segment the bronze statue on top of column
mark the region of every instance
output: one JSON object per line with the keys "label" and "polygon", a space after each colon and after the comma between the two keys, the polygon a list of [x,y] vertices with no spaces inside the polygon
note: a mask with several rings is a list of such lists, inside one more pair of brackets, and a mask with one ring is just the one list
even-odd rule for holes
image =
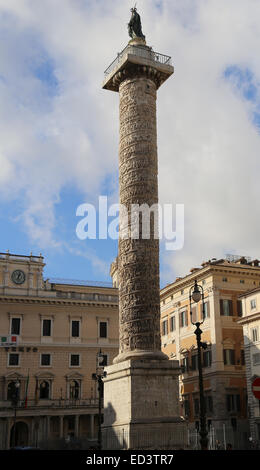
{"label": "bronze statue on top of column", "polygon": [[145,40],[145,37],[142,32],[142,28],[140,15],[137,12],[137,11],[136,7],[132,8],[131,9],[132,15],[129,23],[128,24],[128,29],[129,35],[132,39],[136,38],[140,38],[144,40]]}

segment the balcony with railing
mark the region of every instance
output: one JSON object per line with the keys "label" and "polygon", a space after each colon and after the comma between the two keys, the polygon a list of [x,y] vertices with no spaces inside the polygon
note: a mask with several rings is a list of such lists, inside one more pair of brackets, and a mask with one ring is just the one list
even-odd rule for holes
{"label": "balcony with railing", "polygon": [[[32,399],[28,399],[25,407],[25,400],[19,400],[16,407],[19,410],[26,410],[35,409],[39,410],[48,409],[66,409],[91,408],[98,408],[98,398],[74,399],[59,399],[38,399],[38,401]],[[13,406],[12,400],[0,400],[0,412],[14,409],[14,404]]]}
{"label": "balcony with railing", "polygon": [[122,63],[123,63],[126,56],[130,55],[142,58],[147,60],[155,64],[169,65],[172,66],[171,57],[154,51],[150,47],[139,45],[133,45],[129,44],[119,53],[118,53],[116,58],[109,66],[104,73],[106,77],[116,68]]}
{"label": "balcony with railing", "polygon": [[32,262],[37,262],[43,263],[43,257],[41,254],[38,256],[33,256],[32,254],[28,256],[24,255],[15,254],[9,253],[9,251],[5,252],[7,253],[0,253],[0,259],[7,261]]}

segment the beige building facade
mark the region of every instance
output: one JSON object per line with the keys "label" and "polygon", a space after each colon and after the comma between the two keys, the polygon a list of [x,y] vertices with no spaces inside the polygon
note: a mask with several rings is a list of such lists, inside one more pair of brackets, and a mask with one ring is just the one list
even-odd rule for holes
{"label": "beige building facade", "polygon": [[[192,269],[189,275],[182,278],[177,278],[175,282],[166,286],[161,292],[161,321],[162,351],[172,359],[179,360],[182,367],[182,374],[180,378],[180,392],[182,413],[190,423],[190,429],[195,429],[199,427],[199,397],[197,351],[195,331],[195,326],[191,323],[189,295],[191,289],[196,279],[203,288],[205,297],[205,320],[201,327],[202,333],[202,341],[207,343],[207,349],[202,351],[203,378],[208,429],[212,428],[223,431],[232,430],[235,436],[238,431],[244,434],[245,440],[249,432],[247,414],[247,391],[245,361],[245,350],[242,326],[239,321],[242,315],[242,305],[240,295],[245,292],[260,285],[260,269],[258,260],[252,261],[248,260],[243,257],[231,257],[221,260],[213,259],[203,263],[201,267]],[[192,303],[192,322],[202,321],[202,305],[201,300],[198,304]]]}
{"label": "beige building facade", "polygon": [[[111,364],[118,353],[118,294],[117,289],[103,285],[85,285],[71,281],[51,281],[43,279],[44,260],[42,256],[24,256],[2,253],[0,257],[0,449],[7,449],[15,445],[26,445],[50,448],[57,446],[69,446],[76,442],[84,442],[85,446],[95,442],[97,437],[98,415],[98,395],[96,382],[92,380],[92,374],[96,372],[97,354],[101,349],[106,358],[106,364]],[[18,388],[19,402],[14,406],[13,398]]]}
{"label": "beige building facade", "polygon": [[260,377],[260,286],[254,289],[241,296],[243,316],[238,322],[243,328],[244,339],[245,357],[247,388],[249,412],[250,430],[252,440],[260,442],[260,400],[256,398],[253,392],[253,384],[255,379]]}

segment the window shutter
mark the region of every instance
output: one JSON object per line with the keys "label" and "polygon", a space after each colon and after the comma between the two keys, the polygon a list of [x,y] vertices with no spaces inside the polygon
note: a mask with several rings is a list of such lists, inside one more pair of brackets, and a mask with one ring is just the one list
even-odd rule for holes
{"label": "window shutter", "polygon": [[236,395],[236,407],[237,411],[240,411],[240,395],[238,395],[240,394]]}
{"label": "window shutter", "polygon": [[186,309],[185,314],[185,326],[189,325],[188,324],[188,312]]}
{"label": "window shutter", "polygon": [[233,301],[231,300],[229,300],[229,315],[232,316],[233,316]]}
{"label": "window shutter", "polygon": [[224,364],[227,364],[226,349],[224,349],[223,352],[223,356]]}
{"label": "window shutter", "polygon": [[231,411],[230,402],[230,395],[226,395],[226,399],[227,411]]}
{"label": "window shutter", "polygon": [[220,299],[220,315],[224,315],[223,303],[223,299]]}
{"label": "window shutter", "polygon": [[197,311],[196,307],[193,307],[192,310],[192,322],[195,323],[196,323],[197,319]]}
{"label": "window shutter", "polygon": [[180,312],[179,315],[179,323],[180,327],[183,327],[182,316],[182,312]]}
{"label": "window shutter", "polygon": [[207,308],[207,317],[210,318],[210,302],[208,301],[206,302]]}
{"label": "window shutter", "polygon": [[235,363],[235,352],[234,350],[230,350],[230,361],[233,366]]}
{"label": "window shutter", "polygon": [[240,318],[242,315],[242,302],[241,300],[237,300],[237,314]]}
{"label": "window shutter", "polygon": [[209,396],[208,399],[209,411],[212,412],[213,412],[213,400],[212,396]]}
{"label": "window shutter", "polygon": [[200,313],[200,320],[203,320],[203,307],[201,302],[199,309]]}

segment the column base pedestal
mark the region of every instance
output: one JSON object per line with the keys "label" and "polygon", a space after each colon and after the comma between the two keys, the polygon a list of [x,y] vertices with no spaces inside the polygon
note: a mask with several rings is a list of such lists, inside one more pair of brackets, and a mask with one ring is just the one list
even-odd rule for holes
{"label": "column base pedestal", "polygon": [[178,376],[180,372],[178,361],[163,360],[135,359],[118,363],[106,368],[107,376],[104,380],[104,422],[102,428],[102,449],[133,449],[138,450],[151,449],[187,449],[187,425],[183,418],[179,416],[179,407]]}
{"label": "column base pedestal", "polygon": [[152,361],[157,360],[155,361],[169,360],[167,355],[162,352],[163,351],[157,350],[159,351],[153,351],[141,350],[135,349],[137,350],[129,351],[120,354],[114,358],[113,363],[115,364],[129,360],[148,360]]}

